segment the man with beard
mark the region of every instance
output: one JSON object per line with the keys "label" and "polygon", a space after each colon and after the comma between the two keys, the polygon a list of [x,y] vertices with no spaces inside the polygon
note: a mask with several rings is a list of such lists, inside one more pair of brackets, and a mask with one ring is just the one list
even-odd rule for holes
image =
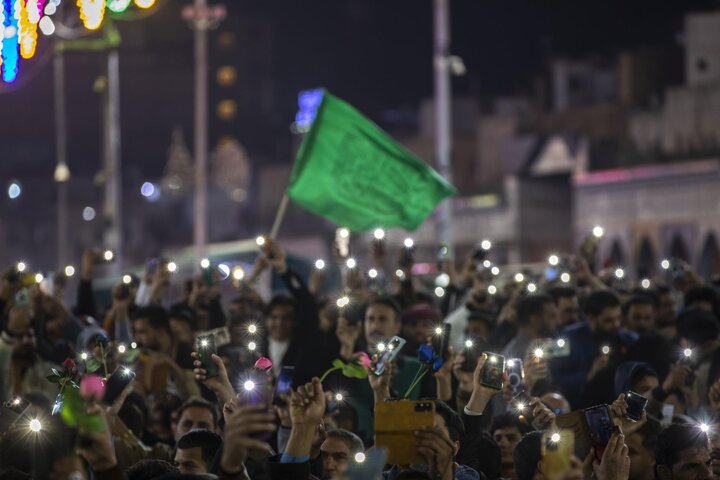
{"label": "man with beard", "polygon": [[620,300],[611,290],[596,290],[588,296],[585,307],[586,321],[565,328],[561,334],[570,344],[571,352],[569,356],[553,359],[550,364],[554,381],[559,385],[573,407],[578,408],[585,386],[589,383],[609,364],[611,359],[625,354],[628,346],[636,342],[638,337],[636,333],[621,329],[622,314]]}
{"label": "man with beard", "polygon": [[519,358],[524,359],[530,346],[534,341],[555,336],[558,328],[558,311],[552,298],[547,295],[531,295],[521,299],[517,308],[517,318],[518,332],[502,351],[502,355],[508,358]]}
{"label": "man with beard", "polygon": [[31,325],[30,311],[26,307],[14,306],[10,311],[7,323],[0,342],[0,398],[7,399],[15,395],[22,395],[34,392],[41,393],[51,401],[57,393],[57,387],[46,380],[46,376],[50,374],[53,365],[43,360],[38,353],[36,337]]}
{"label": "man with beard", "polygon": [[652,297],[640,294],[630,298],[623,308],[626,327],[639,335],[639,339],[626,355],[625,360],[649,363],[655,370],[660,378],[665,378],[669,370],[669,366],[677,359],[673,355],[674,349],[670,342],[656,331],[656,303]]}

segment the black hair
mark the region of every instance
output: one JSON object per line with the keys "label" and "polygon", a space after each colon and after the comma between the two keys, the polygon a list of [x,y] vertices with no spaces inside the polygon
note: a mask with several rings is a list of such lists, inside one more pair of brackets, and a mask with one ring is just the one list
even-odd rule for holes
{"label": "black hair", "polygon": [[167,461],[156,459],[145,459],[139,461],[127,469],[125,473],[128,479],[129,480],[151,480],[169,474],[178,474],[180,473],[179,469]]}
{"label": "black hair", "polygon": [[424,400],[432,400],[435,404],[436,413],[443,417],[449,433],[450,438],[452,442],[459,442],[464,434],[465,430],[461,417],[449,406],[444,402],[440,400],[431,398],[427,398]]}
{"label": "black hair", "polygon": [[537,467],[538,463],[541,459],[541,446],[542,432],[538,431],[533,431],[523,436],[521,440],[515,448],[513,455],[515,470],[518,480],[532,480],[537,472]]}
{"label": "black hair", "polygon": [[364,452],[365,449],[362,440],[354,433],[348,430],[340,428],[335,429],[331,429],[326,432],[328,438],[332,437],[337,438],[345,442],[350,450],[354,454],[360,452]]}
{"label": "black hair", "polygon": [[695,308],[691,308],[679,313],[677,321],[677,333],[679,338],[685,338],[692,344],[703,344],[709,341],[717,338],[720,333],[720,327],[715,316],[708,312]]}
{"label": "black hair", "polygon": [[515,414],[511,412],[506,412],[494,417],[489,430],[490,434],[494,434],[496,430],[504,428],[515,427],[519,430],[520,434],[523,435],[533,431],[533,428],[527,424],[520,421],[519,417]]}
{"label": "black hair", "polygon": [[292,297],[284,294],[278,294],[274,295],[265,307],[263,312],[265,316],[269,316],[275,307],[286,306],[290,307],[294,310],[296,306],[295,302]]}
{"label": "black hair", "polygon": [[585,312],[587,315],[596,316],[601,314],[607,308],[619,307],[621,304],[620,300],[615,293],[609,290],[595,290],[587,298],[585,304]]}
{"label": "black hair", "polygon": [[520,299],[517,308],[517,321],[518,325],[525,325],[529,324],[531,316],[537,315],[542,316],[544,312],[544,308],[546,304],[553,304],[554,300],[549,295],[543,294],[527,295]]}
{"label": "black hair", "polygon": [[468,466],[485,475],[488,480],[494,480],[500,478],[502,473],[502,465],[501,450],[498,444],[491,435],[486,432],[481,432],[477,435],[470,435],[463,439],[462,445],[457,457],[458,463]]}
{"label": "black hair", "polygon": [[684,307],[690,307],[697,302],[710,302],[714,311],[716,311],[717,305],[717,293],[714,288],[707,286],[697,286],[691,288],[685,292],[684,299]]}
{"label": "black hair", "polygon": [[213,425],[217,427],[218,419],[218,413],[216,408],[214,404],[200,397],[190,397],[180,405],[180,406],[176,411],[176,417],[178,421],[179,421],[183,413],[186,409],[194,407],[199,408],[204,408],[210,411],[212,415],[213,419]]}
{"label": "black hair", "polygon": [[495,321],[494,317],[491,312],[489,312],[486,310],[475,310],[470,312],[468,318],[468,322],[473,321],[479,321],[484,323],[489,334],[493,330],[495,325]]}
{"label": "black hair", "polygon": [[169,313],[169,319],[178,319],[183,321],[189,324],[191,330],[196,331],[198,326],[197,318],[194,311],[190,308],[183,304],[176,304],[171,307]]}
{"label": "black hair", "polygon": [[652,297],[648,295],[644,294],[634,294],[625,304],[623,307],[623,312],[625,315],[629,314],[631,307],[638,305],[649,305],[654,308],[656,307],[656,303]]}
{"label": "black hair", "polygon": [[654,452],[656,448],[659,435],[662,429],[661,424],[656,420],[652,418],[648,418],[647,422],[635,433],[642,435],[643,439],[642,443],[643,447],[652,452]]}
{"label": "black hair", "polygon": [[555,303],[559,303],[558,302],[560,298],[573,298],[577,296],[577,291],[572,287],[557,286],[550,289],[548,293],[553,299]]}
{"label": "black hair", "polygon": [[178,440],[177,447],[179,449],[201,448],[202,452],[202,458],[209,470],[212,466],[216,455],[222,445],[222,437],[212,431],[205,429],[195,429],[186,433]]}
{"label": "black hair", "polygon": [[157,330],[164,330],[170,334],[170,326],[168,314],[165,308],[157,305],[150,305],[138,309],[135,313],[133,320],[138,320],[143,319],[147,321],[149,326]]}
{"label": "black hair", "polygon": [[[400,307],[396,300],[388,296],[382,296],[371,300],[367,303],[365,309],[365,313],[372,305],[380,305],[385,306],[393,310],[395,317],[396,321],[400,321],[400,317],[401,311]],[[363,317],[366,316],[364,312]]]}
{"label": "black hair", "polygon": [[678,460],[682,451],[691,448],[708,447],[708,436],[695,424],[671,424],[659,433],[655,450],[655,468],[657,473],[657,466],[663,465],[671,469]]}

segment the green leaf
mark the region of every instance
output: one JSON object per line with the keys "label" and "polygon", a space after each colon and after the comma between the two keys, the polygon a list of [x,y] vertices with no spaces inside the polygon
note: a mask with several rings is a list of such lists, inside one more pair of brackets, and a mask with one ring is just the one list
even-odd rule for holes
{"label": "green leaf", "polygon": [[124,362],[128,363],[132,363],[136,360],[140,353],[140,349],[132,349],[126,353],[124,358]]}
{"label": "green leaf", "polygon": [[86,360],[85,367],[87,372],[89,373],[93,373],[98,370],[102,367],[102,363],[93,358]]}
{"label": "green leaf", "polygon": [[332,366],[336,368],[340,369],[345,367],[345,362],[344,362],[340,359],[336,359],[332,362]]}
{"label": "green leaf", "polygon": [[363,378],[367,378],[368,374],[368,371],[360,365],[353,363],[349,363],[344,366],[342,370],[343,375],[350,378],[357,378],[361,379]]}
{"label": "green leaf", "polygon": [[98,415],[87,413],[87,403],[80,397],[79,392],[73,389],[65,390],[64,401],[61,412],[61,417],[67,426],[81,428],[93,433],[101,432],[105,430],[106,426],[102,418]]}
{"label": "green leaf", "polygon": [[57,375],[53,374],[49,375],[46,378],[49,382],[57,384],[60,382],[61,377]]}

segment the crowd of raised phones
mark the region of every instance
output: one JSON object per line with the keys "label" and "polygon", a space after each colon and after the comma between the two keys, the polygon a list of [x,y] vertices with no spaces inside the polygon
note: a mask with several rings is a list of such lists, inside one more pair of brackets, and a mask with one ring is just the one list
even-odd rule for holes
{"label": "crowd of raised phones", "polygon": [[[268,237],[260,248],[252,272],[234,279],[211,264],[183,284],[178,298],[168,292],[181,278],[165,260],[150,261],[142,280],[130,275],[112,289],[110,302],[102,305],[93,284],[102,255],[88,249],[71,283],[56,280],[52,292],[29,279],[17,266],[4,273],[0,287],[0,479],[93,479],[210,478],[233,479],[382,479],[646,480],[720,479],[720,334],[718,290],[712,279],[701,279],[688,265],[673,260],[673,274],[633,283],[612,272],[595,271],[581,255],[562,257],[568,266],[564,278],[549,275],[533,283],[519,275],[500,285],[497,267],[486,260],[481,247],[463,259],[439,261],[437,283],[428,287],[413,274],[413,258],[405,250],[396,266],[376,247],[370,271],[338,255],[338,265],[321,265],[306,279],[288,267],[282,246]],[[265,271],[284,286],[282,292],[263,297],[256,283]],[[341,287],[331,288],[324,282],[331,267],[341,271]],[[223,282],[233,281],[234,296],[221,295]]]}

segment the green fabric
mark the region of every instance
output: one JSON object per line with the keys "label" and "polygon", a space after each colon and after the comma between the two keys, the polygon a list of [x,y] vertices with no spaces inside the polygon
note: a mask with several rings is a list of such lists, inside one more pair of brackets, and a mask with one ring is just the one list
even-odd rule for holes
{"label": "green fabric", "polygon": [[412,154],[350,105],[325,91],[315,119],[299,150],[292,174],[288,191],[289,197],[307,209],[353,231],[366,231],[379,227],[399,227],[409,231],[415,230],[442,200],[456,193],[456,189],[425,163]]}
{"label": "green fabric", "polygon": [[[348,404],[353,407],[357,414],[358,418],[358,429],[362,434],[363,439],[372,439],[374,435],[374,418],[373,411],[374,399],[372,390],[367,379],[361,380],[357,380],[353,379],[349,384],[347,399]],[[392,379],[390,387],[391,393],[401,396],[407,391],[421,366],[420,362],[417,358],[406,356],[401,356],[402,361],[396,363],[397,369]],[[422,385],[418,385],[408,397],[410,399],[419,399]]]}

